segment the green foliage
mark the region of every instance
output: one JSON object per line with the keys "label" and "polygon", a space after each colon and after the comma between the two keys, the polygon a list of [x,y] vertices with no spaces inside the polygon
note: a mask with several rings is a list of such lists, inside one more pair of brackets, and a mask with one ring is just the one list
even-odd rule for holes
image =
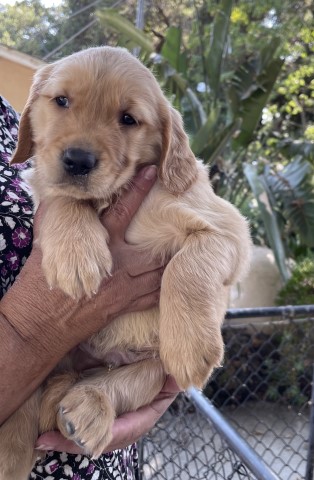
{"label": "green foliage", "polygon": [[291,323],[285,326],[280,334],[277,334],[274,339],[274,343],[280,355],[279,357],[275,355],[267,360],[266,364],[268,371],[268,387],[264,397],[269,400],[299,406],[303,405],[308,402],[311,394],[312,366],[313,343],[314,339],[313,332],[313,326],[311,322],[305,322],[300,324],[295,323]]}
{"label": "green foliage", "polygon": [[287,320],[281,324],[268,328],[267,332],[253,331],[252,327],[230,328],[223,329],[224,342],[226,346],[225,360],[222,368],[216,371],[215,375],[205,389],[205,394],[217,405],[234,404],[238,405],[249,400],[258,400],[274,402],[278,404],[298,406],[304,405],[311,399],[311,390],[314,336],[313,322],[299,322]]}
{"label": "green foliage", "polygon": [[[104,44],[115,41],[115,36],[110,33],[104,32],[95,19],[96,5],[91,5],[90,0],[65,0],[60,6],[47,8],[42,4],[41,0],[24,0],[17,2],[14,6],[6,5],[0,5],[0,42],[28,54],[43,58],[48,56],[49,62],[87,47]],[[111,5],[111,0],[103,0],[103,6]],[[84,28],[90,24],[90,28]],[[80,11],[79,15],[75,14]],[[84,31],[77,35],[82,30]]]}
{"label": "green foliage", "polygon": [[[27,0],[19,2],[15,6],[8,5],[0,6],[0,42],[23,52],[34,56],[41,57],[48,53],[56,45],[54,33],[46,29],[46,26],[54,22],[55,18],[58,14],[57,9],[49,9],[44,7],[40,0]],[[39,17],[41,20],[40,24],[38,21]]]}
{"label": "green foliage", "polygon": [[281,170],[276,170],[268,166],[265,169],[264,176],[265,180],[269,187],[274,209],[280,210],[285,229],[288,234],[298,231],[302,242],[309,247],[314,247],[314,239],[313,235],[314,229],[314,194],[311,182],[313,175],[313,167],[306,161],[301,156],[297,156]]}
{"label": "green foliage", "polygon": [[[242,126],[241,131],[234,141],[234,147],[246,147],[252,140],[254,132],[261,118],[263,110],[268,100],[283,64],[283,60],[278,58],[274,58],[279,45],[279,40],[275,38],[268,44],[252,59],[239,66],[231,81],[231,86],[229,90],[229,96],[234,112],[239,114],[242,119]],[[239,104],[239,99],[243,101]]]}
{"label": "green foliage", "polygon": [[259,206],[260,212],[263,219],[269,242],[275,256],[282,278],[287,281],[289,277],[288,269],[287,269],[285,252],[278,221],[277,214],[275,210],[270,203],[269,192],[267,185],[262,175],[258,175],[256,166],[247,163],[244,167],[244,172],[247,178]]}
{"label": "green foliage", "polygon": [[138,46],[144,49],[147,53],[152,53],[154,50],[153,46],[150,41],[142,31],[138,29],[126,18],[121,15],[117,15],[117,11],[110,9],[103,9],[97,13],[99,19],[102,25],[104,24],[119,32],[125,40],[123,43],[126,43],[128,48],[132,49],[134,46]]}
{"label": "green foliage", "polygon": [[205,63],[206,71],[210,87],[213,93],[214,101],[218,99],[221,83],[221,75],[227,42],[229,31],[229,24],[233,0],[222,0],[221,8],[217,11],[214,20],[212,30],[211,45]]}
{"label": "green foliage", "polygon": [[[226,74],[225,67],[227,60],[226,52],[229,30],[228,31],[232,4],[232,0],[225,0],[216,12],[212,27],[211,42],[204,38],[201,43],[195,45],[196,50],[200,48],[203,67],[203,83],[205,87],[205,95],[198,97],[203,105],[207,99],[207,106],[202,109],[198,108],[195,117],[195,108],[187,91],[193,90],[193,82],[189,76],[192,54],[182,43],[183,33],[179,27],[170,27],[165,35],[161,55],[158,59],[159,66],[153,65],[159,76],[161,81],[177,106],[182,110],[183,114],[188,112],[182,107],[186,99],[190,105],[190,112],[193,118],[191,123],[192,147],[196,154],[201,156],[207,162],[213,162],[221,152],[237,126],[239,131],[234,142],[238,147],[246,147],[251,141],[262,112],[282,65],[282,60],[273,58],[279,42],[273,41],[255,54],[249,63],[245,61]],[[118,30],[128,41],[137,42],[145,56],[151,53],[153,46],[152,42],[140,32],[128,22],[117,12],[103,10],[98,15],[104,26],[108,24]],[[224,85],[229,89],[231,101],[231,109],[229,103],[222,93]],[[205,110],[209,110],[208,115],[204,117]]]}
{"label": "green foliage", "polygon": [[277,302],[280,305],[300,305],[313,304],[314,300],[314,256],[313,254],[299,261],[295,266],[292,271],[291,277],[280,291],[278,295]]}

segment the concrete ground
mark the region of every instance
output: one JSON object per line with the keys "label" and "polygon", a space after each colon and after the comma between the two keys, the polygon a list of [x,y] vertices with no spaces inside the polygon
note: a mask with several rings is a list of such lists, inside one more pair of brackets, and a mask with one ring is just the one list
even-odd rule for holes
{"label": "concrete ground", "polygon": [[[189,480],[193,479],[202,480],[239,480],[247,479],[254,480],[255,478],[227,446],[213,428],[211,424],[192,408],[184,407],[181,412],[173,414],[167,412],[158,425],[145,440],[143,452],[144,463],[143,470],[143,480],[159,479],[172,480]],[[263,402],[257,402],[235,408],[224,408],[222,412],[235,428],[247,441],[281,480],[303,480],[305,476],[309,429],[309,412],[301,412],[271,403]]]}

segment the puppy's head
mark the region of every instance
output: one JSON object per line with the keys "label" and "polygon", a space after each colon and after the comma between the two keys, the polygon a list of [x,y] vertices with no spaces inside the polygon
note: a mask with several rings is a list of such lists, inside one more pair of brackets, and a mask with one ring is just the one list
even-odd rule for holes
{"label": "puppy's head", "polygon": [[180,115],[170,106],[153,75],[135,58],[125,50],[111,47],[99,47],[83,51],[44,67],[36,74],[29,98],[21,117],[18,146],[11,163],[25,162],[30,156],[35,156],[35,166],[40,184],[44,187],[44,193],[69,195],[78,198],[108,198],[131,180],[139,167],[144,164],[156,164],[159,168],[159,177],[169,191],[177,195],[187,190],[196,177],[196,161],[189,147],[187,136],[184,132]]}

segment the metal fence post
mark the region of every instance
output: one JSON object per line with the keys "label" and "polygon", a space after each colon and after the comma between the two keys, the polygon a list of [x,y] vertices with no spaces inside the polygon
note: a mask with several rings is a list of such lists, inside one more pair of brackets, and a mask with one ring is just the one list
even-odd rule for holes
{"label": "metal fence post", "polygon": [[258,480],[279,480],[279,477],[264,463],[260,457],[224,418],[223,416],[202,393],[202,392],[193,387],[188,389],[187,394],[188,397],[205,416],[205,417],[211,421],[215,428],[241,460],[250,470],[254,474]]}

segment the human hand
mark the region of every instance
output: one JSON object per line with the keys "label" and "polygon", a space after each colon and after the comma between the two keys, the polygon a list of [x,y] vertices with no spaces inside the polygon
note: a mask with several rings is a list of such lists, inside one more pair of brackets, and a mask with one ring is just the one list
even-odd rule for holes
{"label": "human hand", "polygon": [[[113,426],[113,439],[103,453],[126,447],[139,440],[144,435],[151,430],[158,420],[173,402],[180,390],[172,376],[168,376],[164,385],[161,391],[150,405],[139,408],[137,411],[124,414],[117,418]],[[84,454],[83,450],[73,442],[65,438],[57,431],[43,433],[36,442],[36,446],[37,450],[65,452],[73,454]]]}
{"label": "human hand", "polygon": [[98,293],[91,299],[81,299],[78,303],[58,289],[49,289],[41,269],[41,252],[36,243],[40,218],[35,218],[35,240],[33,250],[18,279],[1,301],[0,310],[22,337],[33,343],[39,341],[46,350],[53,350],[59,358],[76,345],[103,327],[108,321],[125,312],[144,310],[158,304],[159,292],[163,267],[160,261],[153,259],[148,259],[146,255],[137,251],[134,247],[125,242],[125,233],[132,218],[156,180],[156,167],[152,166],[143,169],[133,180],[131,189],[124,193],[115,205],[101,220],[108,231],[111,239],[110,246],[114,261],[114,269],[110,278],[104,280]]}

